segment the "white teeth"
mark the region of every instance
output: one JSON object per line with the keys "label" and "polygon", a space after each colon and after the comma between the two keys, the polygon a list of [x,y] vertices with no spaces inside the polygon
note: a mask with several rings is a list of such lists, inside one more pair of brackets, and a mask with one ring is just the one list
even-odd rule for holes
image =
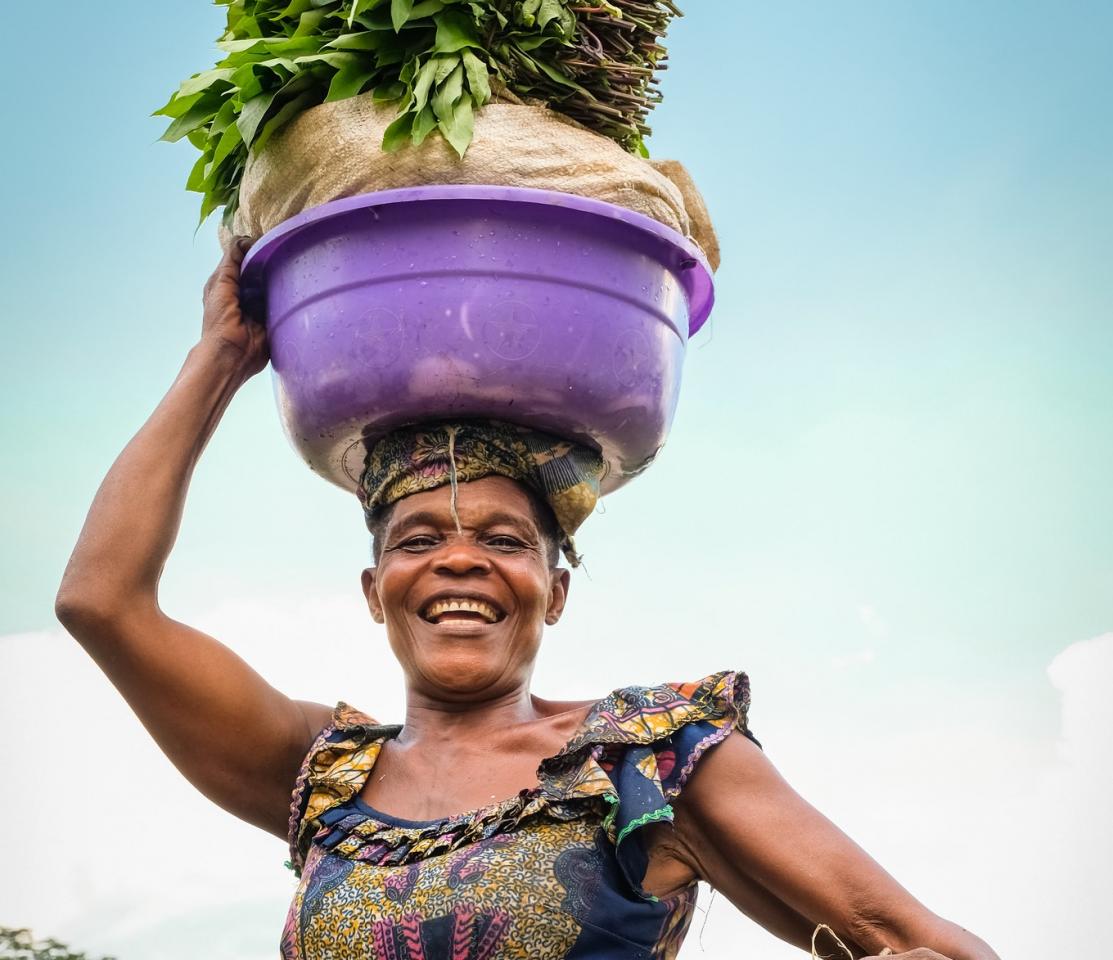
{"label": "white teeth", "polygon": [[448,599],[434,602],[426,611],[425,618],[431,621],[435,621],[443,615],[458,612],[474,613],[480,615],[489,623],[496,623],[499,618],[498,612],[490,605],[482,601],[459,599]]}

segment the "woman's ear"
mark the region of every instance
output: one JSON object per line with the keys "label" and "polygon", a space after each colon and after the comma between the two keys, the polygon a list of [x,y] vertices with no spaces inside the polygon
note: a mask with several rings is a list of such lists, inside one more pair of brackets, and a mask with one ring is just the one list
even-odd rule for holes
{"label": "woman's ear", "polygon": [[547,625],[552,626],[558,622],[562,615],[565,606],[570,585],[570,572],[566,569],[558,568],[551,571],[551,580],[549,600],[549,604],[546,614],[545,621]]}
{"label": "woman's ear", "polygon": [[364,570],[361,576],[362,588],[372,617],[375,622],[381,624],[385,622],[382,605],[377,590],[376,582],[377,568],[372,567]]}

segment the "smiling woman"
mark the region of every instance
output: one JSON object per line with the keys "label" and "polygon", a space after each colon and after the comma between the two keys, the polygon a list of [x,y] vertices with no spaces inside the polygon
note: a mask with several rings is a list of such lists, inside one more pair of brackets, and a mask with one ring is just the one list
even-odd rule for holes
{"label": "smiling woman", "polygon": [[57,615],[115,684],[168,757],[197,788],[229,812],[290,842],[290,864],[301,878],[281,942],[285,960],[388,958],[460,959],[675,958],[693,913],[697,881],[706,881],[776,935],[809,950],[817,925],[827,924],[855,958],[892,951],[916,959],[994,960],[984,942],[930,912],[788,786],[765,758],[748,725],[749,685],[744,674],[726,670],[695,682],[622,688],[589,702],[552,702],[533,696],[529,683],[545,628],[559,620],[568,598],[571,574],[557,564],[558,545],[573,566],[579,561],[571,537],[596,503],[602,461],[587,448],[504,424],[438,424],[397,432],[369,450],[360,496],[377,546],[362,581],[370,613],[384,628],[407,683],[404,724],[383,725],[350,706],[293,701],[274,689],[220,642],[164,615],[157,600],[160,576],[174,542],[193,468],[237,388],[268,363],[264,331],[239,311],[239,246],[230,251],[206,288],[203,332],[166,397],[112,467],[96,497],[58,593]]}

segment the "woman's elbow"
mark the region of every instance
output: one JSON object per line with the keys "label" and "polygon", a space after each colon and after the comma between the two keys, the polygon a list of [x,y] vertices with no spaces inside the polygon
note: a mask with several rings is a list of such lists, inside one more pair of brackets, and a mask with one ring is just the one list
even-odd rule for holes
{"label": "woman's elbow", "polygon": [[56,618],[67,631],[79,641],[90,632],[96,630],[112,620],[112,614],[109,606],[103,599],[63,584],[55,598],[54,611]]}
{"label": "woman's elbow", "polygon": [[[77,640],[83,644],[112,630],[136,612],[144,607],[147,601],[140,597],[115,594],[109,591],[76,585],[72,581],[64,580],[57,593],[54,605],[55,616],[64,628]],[[149,601],[157,607],[157,600]]]}

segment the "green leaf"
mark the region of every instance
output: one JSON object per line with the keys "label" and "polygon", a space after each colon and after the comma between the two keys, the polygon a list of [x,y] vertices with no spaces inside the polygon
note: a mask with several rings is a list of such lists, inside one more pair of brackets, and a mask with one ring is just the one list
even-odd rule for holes
{"label": "green leaf", "polygon": [[523,26],[530,28],[536,26],[536,17],[541,5],[541,0],[522,0],[522,2],[516,5],[516,21]]}
{"label": "green leaf", "polygon": [[472,99],[468,96],[464,96],[455,102],[451,117],[448,121],[442,120],[437,124],[442,134],[462,160],[474,136],[474,113]]}
{"label": "green leaf", "polygon": [[264,39],[249,38],[248,39],[230,40],[223,40],[216,43],[217,48],[227,53],[245,53],[257,48],[266,50]]}
{"label": "green leaf", "polygon": [[435,43],[435,52],[443,54],[454,53],[469,47],[479,48],[481,44],[475,29],[475,24],[471,17],[459,11],[451,10],[437,14],[434,18],[437,27]]}
{"label": "green leaf", "polygon": [[237,22],[234,32],[234,36],[238,38],[259,38],[264,36],[263,30],[256,17],[244,17]]}
{"label": "green leaf", "polygon": [[175,119],[161,137],[163,141],[176,142],[210,121],[219,105],[219,99],[214,98],[211,94],[205,94],[183,114]]}
{"label": "green leaf", "polygon": [[214,152],[210,167],[210,172],[215,171],[236,148],[243,145],[243,139],[237,125],[233,123],[229,125],[223,134]]}
{"label": "green leaf", "polygon": [[347,22],[348,28],[352,27],[357,17],[366,11],[372,10],[380,4],[383,0],[354,0],[350,14]]}
{"label": "green leaf", "polygon": [[236,71],[232,67],[222,69],[213,69],[196,75],[182,84],[178,91],[177,96],[186,97],[206,90],[218,83],[229,84]]}
{"label": "green leaf", "polygon": [[299,69],[306,69],[318,64],[324,64],[338,70],[343,68],[353,63],[360,63],[362,59],[350,52],[338,51],[334,52],[318,53],[296,58],[294,62]]}
{"label": "green leaf", "polygon": [[431,106],[427,106],[417,114],[413,123],[412,142],[415,146],[421,144],[426,138],[437,126],[437,119]]}
{"label": "green leaf", "polygon": [[427,104],[429,93],[434,81],[438,66],[437,58],[432,58],[419,69],[413,87],[413,109],[419,113]]}
{"label": "green leaf", "polygon": [[363,88],[378,72],[374,69],[368,69],[364,63],[354,57],[351,63],[340,68],[331,81],[325,100],[329,102],[345,99],[359,94]]}
{"label": "green leaf", "polygon": [[553,20],[559,20],[564,10],[564,6],[560,0],[541,0],[536,16],[536,21],[539,28],[543,29]]}
{"label": "green leaf", "polygon": [[209,132],[214,141],[222,135],[230,125],[234,124],[240,110],[233,99],[227,99],[221,106],[214,116],[209,128]]}
{"label": "green leaf", "polygon": [[461,62],[458,56],[447,55],[449,56],[438,56],[433,58],[436,65],[434,76],[434,85],[438,85],[442,83],[459,67]]}
{"label": "green leaf", "polygon": [[464,72],[462,64],[456,66],[443,83],[439,85],[431,101],[432,106],[438,120],[443,122],[451,117],[455,105],[463,95],[463,84]]}
{"label": "green leaf", "polygon": [[446,3],[441,0],[423,0],[414,6],[407,21],[411,22],[434,15],[445,9]]}
{"label": "green leaf", "polygon": [[487,66],[470,50],[464,50],[462,54],[462,60],[465,70],[469,88],[477,104],[481,106],[491,99],[491,91]]}
{"label": "green leaf", "polygon": [[516,38],[515,43],[520,50],[527,52],[531,52],[545,46],[554,46],[560,42],[555,38],[550,36],[538,36],[536,37],[530,37]]}
{"label": "green leaf", "polygon": [[382,147],[385,152],[395,152],[412,142],[412,134],[415,116],[412,112],[406,112],[400,116],[388,126],[384,132]]}
{"label": "green leaf", "polygon": [[583,86],[569,78],[549,64],[543,60],[538,59],[533,62],[544,74],[556,83],[584,94],[590,98],[594,99],[593,95]]}
{"label": "green leaf", "polygon": [[397,83],[384,84],[377,86],[373,92],[373,99],[377,102],[382,102],[395,101],[401,99],[405,94],[407,89],[404,84],[396,82]]}
{"label": "green leaf", "polygon": [[391,0],[391,17],[395,32],[399,32],[408,20],[413,9],[413,0]]}
{"label": "green leaf", "polygon": [[220,206],[221,202],[216,196],[207,192],[202,201],[200,216],[198,226],[199,227],[205,222],[212,212]]}
{"label": "green leaf", "polygon": [[290,20],[301,17],[305,12],[312,10],[313,5],[311,0],[291,0],[291,2],[280,12],[271,16],[270,19],[275,21]]}
{"label": "green leaf", "polygon": [[272,118],[268,120],[252,145],[252,150],[256,152],[262,151],[271,137],[296,116],[311,106],[320,102],[317,93],[307,92],[286,103]]}
{"label": "green leaf", "polygon": [[186,185],[187,190],[193,192],[202,192],[204,189],[204,184],[206,177],[205,172],[207,168],[207,156],[203,154],[197,160],[190,172]]}
{"label": "green leaf", "polygon": [[242,105],[264,92],[263,77],[273,77],[274,73],[265,68],[257,71],[258,64],[252,63],[237,69],[233,82],[236,88],[235,99]]}
{"label": "green leaf", "polygon": [[259,128],[279,91],[271,90],[263,93],[244,104],[237,122],[244,143],[249,146],[253,144]]}
{"label": "green leaf", "polygon": [[331,41],[328,46],[334,49],[341,50],[370,51],[377,50],[382,47],[388,38],[380,32],[374,31],[367,31],[358,33],[346,34]]}
{"label": "green leaf", "polygon": [[299,38],[312,35],[319,27],[322,21],[327,15],[327,11],[320,9],[309,10],[301,14],[298,25],[293,34],[293,38]]}
{"label": "green leaf", "polygon": [[202,92],[188,97],[181,97],[176,92],[163,107],[153,112],[150,116],[164,116],[172,119],[176,119],[184,115],[199,101],[204,97],[206,93]]}

